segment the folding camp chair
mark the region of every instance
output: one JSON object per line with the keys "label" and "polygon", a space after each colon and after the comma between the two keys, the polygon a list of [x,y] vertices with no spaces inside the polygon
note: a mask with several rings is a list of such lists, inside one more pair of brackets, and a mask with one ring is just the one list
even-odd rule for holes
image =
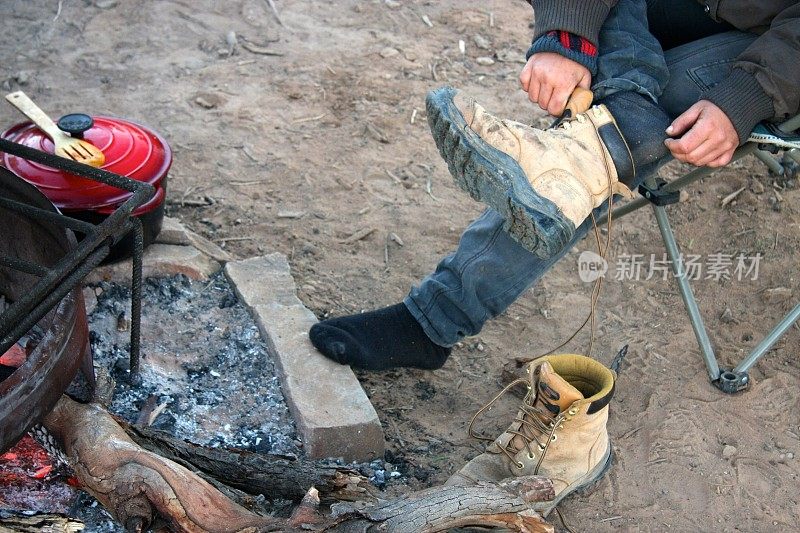
{"label": "folding camp chair", "polygon": [[[651,203],[672,268],[712,383],[725,393],[733,393],[745,389],[749,382],[748,370],[800,319],[800,303],[790,311],[770,333],[733,369],[720,369],[690,284],[685,266],[667,215],[666,206],[678,202],[680,190],[690,184],[712,173],[715,169],[705,167],[696,169],[680,178],[668,183],[656,177],[649,178],[639,187],[640,197],[613,210],[611,214],[612,221]],[[765,163],[770,170],[780,175],[787,173],[791,167],[800,165],[799,137],[794,132],[800,128],[800,114],[777,127],[767,124],[760,124],[754,131],[749,140],[734,153],[733,162],[751,153]],[[784,152],[781,163],[772,154]]]}

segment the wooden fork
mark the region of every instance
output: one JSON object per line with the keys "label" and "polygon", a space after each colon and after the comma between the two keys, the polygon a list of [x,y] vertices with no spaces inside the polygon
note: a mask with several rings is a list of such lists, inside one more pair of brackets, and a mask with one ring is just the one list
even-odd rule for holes
{"label": "wooden fork", "polygon": [[57,125],[21,90],[7,95],[5,99],[24,114],[39,128],[52,139],[55,146],[55,154],[82,163],[95,167],[101,167],[105,161],[105,157],[102,151],[92,144],[81,139],[74,138],[59,129]]}

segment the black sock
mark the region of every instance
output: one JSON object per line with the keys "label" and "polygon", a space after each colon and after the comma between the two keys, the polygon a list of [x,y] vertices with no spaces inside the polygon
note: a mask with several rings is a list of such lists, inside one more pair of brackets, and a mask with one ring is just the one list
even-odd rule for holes
{"label": "black sock", "polygon": [[440,346],[431,341],[422,328],[403,303],[385,308],[364,313],[326,320],[314,325],[310,330],[310,340],[317,349],[327,357],[339,363],[369,370],[383,370],[399,367],[411,367],[431,370],[441,368],[452,349]]}

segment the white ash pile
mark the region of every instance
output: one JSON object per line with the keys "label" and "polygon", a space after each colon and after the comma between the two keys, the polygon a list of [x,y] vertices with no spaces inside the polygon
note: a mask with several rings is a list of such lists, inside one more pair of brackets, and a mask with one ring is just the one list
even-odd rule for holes
{"label": "white ash pile", "polygon": [[92,288],[97,302],[89,317],[92,349],[96,368],[108,368],[117,382],[110,410],[131,422],[163,430],[177,437],[206,446],[236,448],[265,453],[299,455],[301,444],[296,438],[295,428],[282,394],[272,359],[248,311],[237,299],[226,278],[221,273],[204,282],[193,281],[181,274],[171,278],[144,280],[143,287],[141,341],[141,385],[131,385],[128,380],[130,289],[116,284],[102,283]]}

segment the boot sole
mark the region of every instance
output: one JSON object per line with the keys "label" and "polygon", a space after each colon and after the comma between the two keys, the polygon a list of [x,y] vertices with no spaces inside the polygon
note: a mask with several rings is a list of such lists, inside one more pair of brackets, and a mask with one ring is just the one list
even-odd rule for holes
{"label": "boot sole", "polygon": [[468,125],[453,101],[456,91],[448,86],[430,92],[425,100],[429,125],[435,142],[443,159],[447,162],[449,170],[459,187],[470,194],[472,198],[483,203],[496,210],[505,220],[504,229],[527,250],[544,259],[548,259],[564,249],[575,234],[575,225],[565,217],[554,203],[536,193],[530,185],[523,170],[514,159],[485,142]]}
{"label": "boot sole", "polygon": [[609,441],[608,451],[605,456],[598,464],[595,468],[586,475],[587,479],[581,483],[570,487],[566,490],[562,491],[554,500],[538,503],[533,505],[533,509],[545,517],[563,500],[570,495],[575,494],[585,496],[594,492],[612,466],[615,460],[615,454]]}

